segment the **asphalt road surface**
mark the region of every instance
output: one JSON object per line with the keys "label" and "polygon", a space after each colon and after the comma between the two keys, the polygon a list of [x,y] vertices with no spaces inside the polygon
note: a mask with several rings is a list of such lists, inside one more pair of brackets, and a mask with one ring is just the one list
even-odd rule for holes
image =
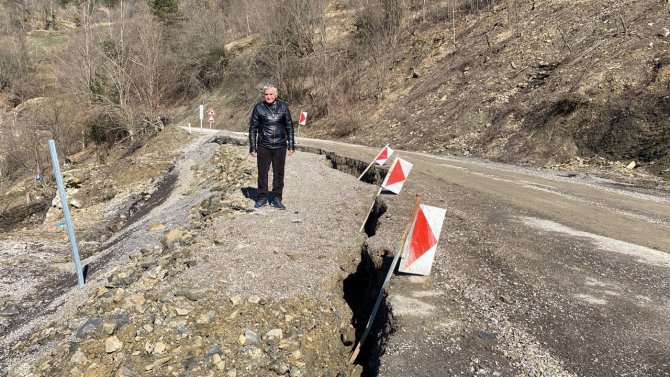
{"label": "asphalt road surface", "polygon": [[[398,274],[392,278],[388,299],[394,315],[389,325],[394,331],[388,338],[379,361],[378,374],[384,376],[510,375],[535,376],[670,376],[670,192],[646,189],[568,172],[529,169],[471,159],[434,156],[399,150],[398,155],[415,165],[400,195],[381,195],[388,211],[380,217],[377,234],[370,238],[371,249],[393,250],[405,226],[416,194],[422,194],[424,203],[448,209],[432,273],[427,278]],[[380,149],[312,139],[298,139],[298,145],[317,148],[364,161],[371,161]],[[225,133],[241,138],[245,134]]]}

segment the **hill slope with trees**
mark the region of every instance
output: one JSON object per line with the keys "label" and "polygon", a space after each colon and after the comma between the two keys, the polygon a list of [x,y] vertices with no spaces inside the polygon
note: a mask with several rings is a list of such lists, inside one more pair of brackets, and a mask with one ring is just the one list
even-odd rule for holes
{"label": "hill slope with trees", "polygon": [[64,157],[75,161],[77,153],[94,150],[100,160],[136,149],[164,126],[194,121],[193,110],[202,101],[218,110],[220,127],[244,131],[249,110],[264,82],[275,83],[296,114],[300,110],[310,113],[309,125],[301,129],[301,136],[336,138],[371,145],[390,143],[395,147],[444,154],[470,155],[501,161],[539,166],[621,168],[632,165],[663,179],[670,177],[670,104],[669,5],[667,1],[575,1],[465,0],[456,1],[396,0],[283,0],[274,2],[231,0],[69,1],[38,0],[3,2],[0,15],[0,191],[28,176],[41,175],[47,168],[46,139],[55,138]]}

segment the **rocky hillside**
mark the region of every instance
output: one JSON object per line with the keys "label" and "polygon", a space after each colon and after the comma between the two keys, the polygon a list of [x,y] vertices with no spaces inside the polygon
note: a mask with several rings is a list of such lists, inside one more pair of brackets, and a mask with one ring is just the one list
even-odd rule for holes
{"label": "rocky hillside", "polygon": [[[453,22],[448,14],[448,3],[436,2],[426,10],[403,14],[407,30],[393,46],[395,59],[389,67],[384,89],[375,100],[363,100],[348,107],[356,124],[346,132],[337,129],[337,118],[315,116],[301,132],[305,135],[332,138],[367,144],[391,144],[397,147],[441,154],[473,155],[505,162],[574,169],[584,166],[609,170],[623,169],[633,161],[633,166],[665,178],[670,177],[670,55],[669,4],[665,1],[559,1],[499,1],[471,8],[461,7]],[[353,38],[356,31],[351,8],[333,6],[329,18],[329,31],[339,39]],[[244,130],[247,107],[232,109],[234,94],[225,91],[219,105],[231,114],[226,128]],[[293,103],[293,111],[317,111],[313,104]],[[369,65],[368,74],[376,74],[378,66]]]}

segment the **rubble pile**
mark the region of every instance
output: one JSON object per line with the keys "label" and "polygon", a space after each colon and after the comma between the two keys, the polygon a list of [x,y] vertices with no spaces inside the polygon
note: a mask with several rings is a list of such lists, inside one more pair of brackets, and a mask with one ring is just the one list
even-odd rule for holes
{"label": "rubble pile", "polygon": [[[10,370],[8,376],[230,376],[347,376],[360,375],[362,369],[347,362],[355,334],[348,308],[312,297],[262,299],[254,295],[229,297],[221,290],[179,286],[180,276],[186,270],[207,261],[195,254],[199,233],[214,219],[224,216],[233,217],[248,212],[248,201],[238,193],[253,184],[253,163],[233,147],[222,146],[208,163],[190,167],[194,178],[186,194],[198,187],[212,187],[210,196],[190,210],[188,227],[170,229],[170,225],[154,223],[146,225],[148,231],[164,231],[161,241],[152,247],[138,249],[130,254],[128,263],[120,265],[108,274],[107,282],[90,294],[72,317],[62,322],[47,324],[13,344],[8,351],[15,355],[43,353],[35,360]],[[212,269],[210,279],[223,279]]]}

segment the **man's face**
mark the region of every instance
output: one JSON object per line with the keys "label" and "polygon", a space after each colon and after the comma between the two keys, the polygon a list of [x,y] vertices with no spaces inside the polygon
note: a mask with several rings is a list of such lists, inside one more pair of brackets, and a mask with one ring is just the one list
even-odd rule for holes
{"label": "man's face", "polygon": [[276,98],[276,93],[274,90],[270,89],[266,89],[265,91],[264,89],[264,96],[265,102],[269,104],[273,104],[275,102]]}

